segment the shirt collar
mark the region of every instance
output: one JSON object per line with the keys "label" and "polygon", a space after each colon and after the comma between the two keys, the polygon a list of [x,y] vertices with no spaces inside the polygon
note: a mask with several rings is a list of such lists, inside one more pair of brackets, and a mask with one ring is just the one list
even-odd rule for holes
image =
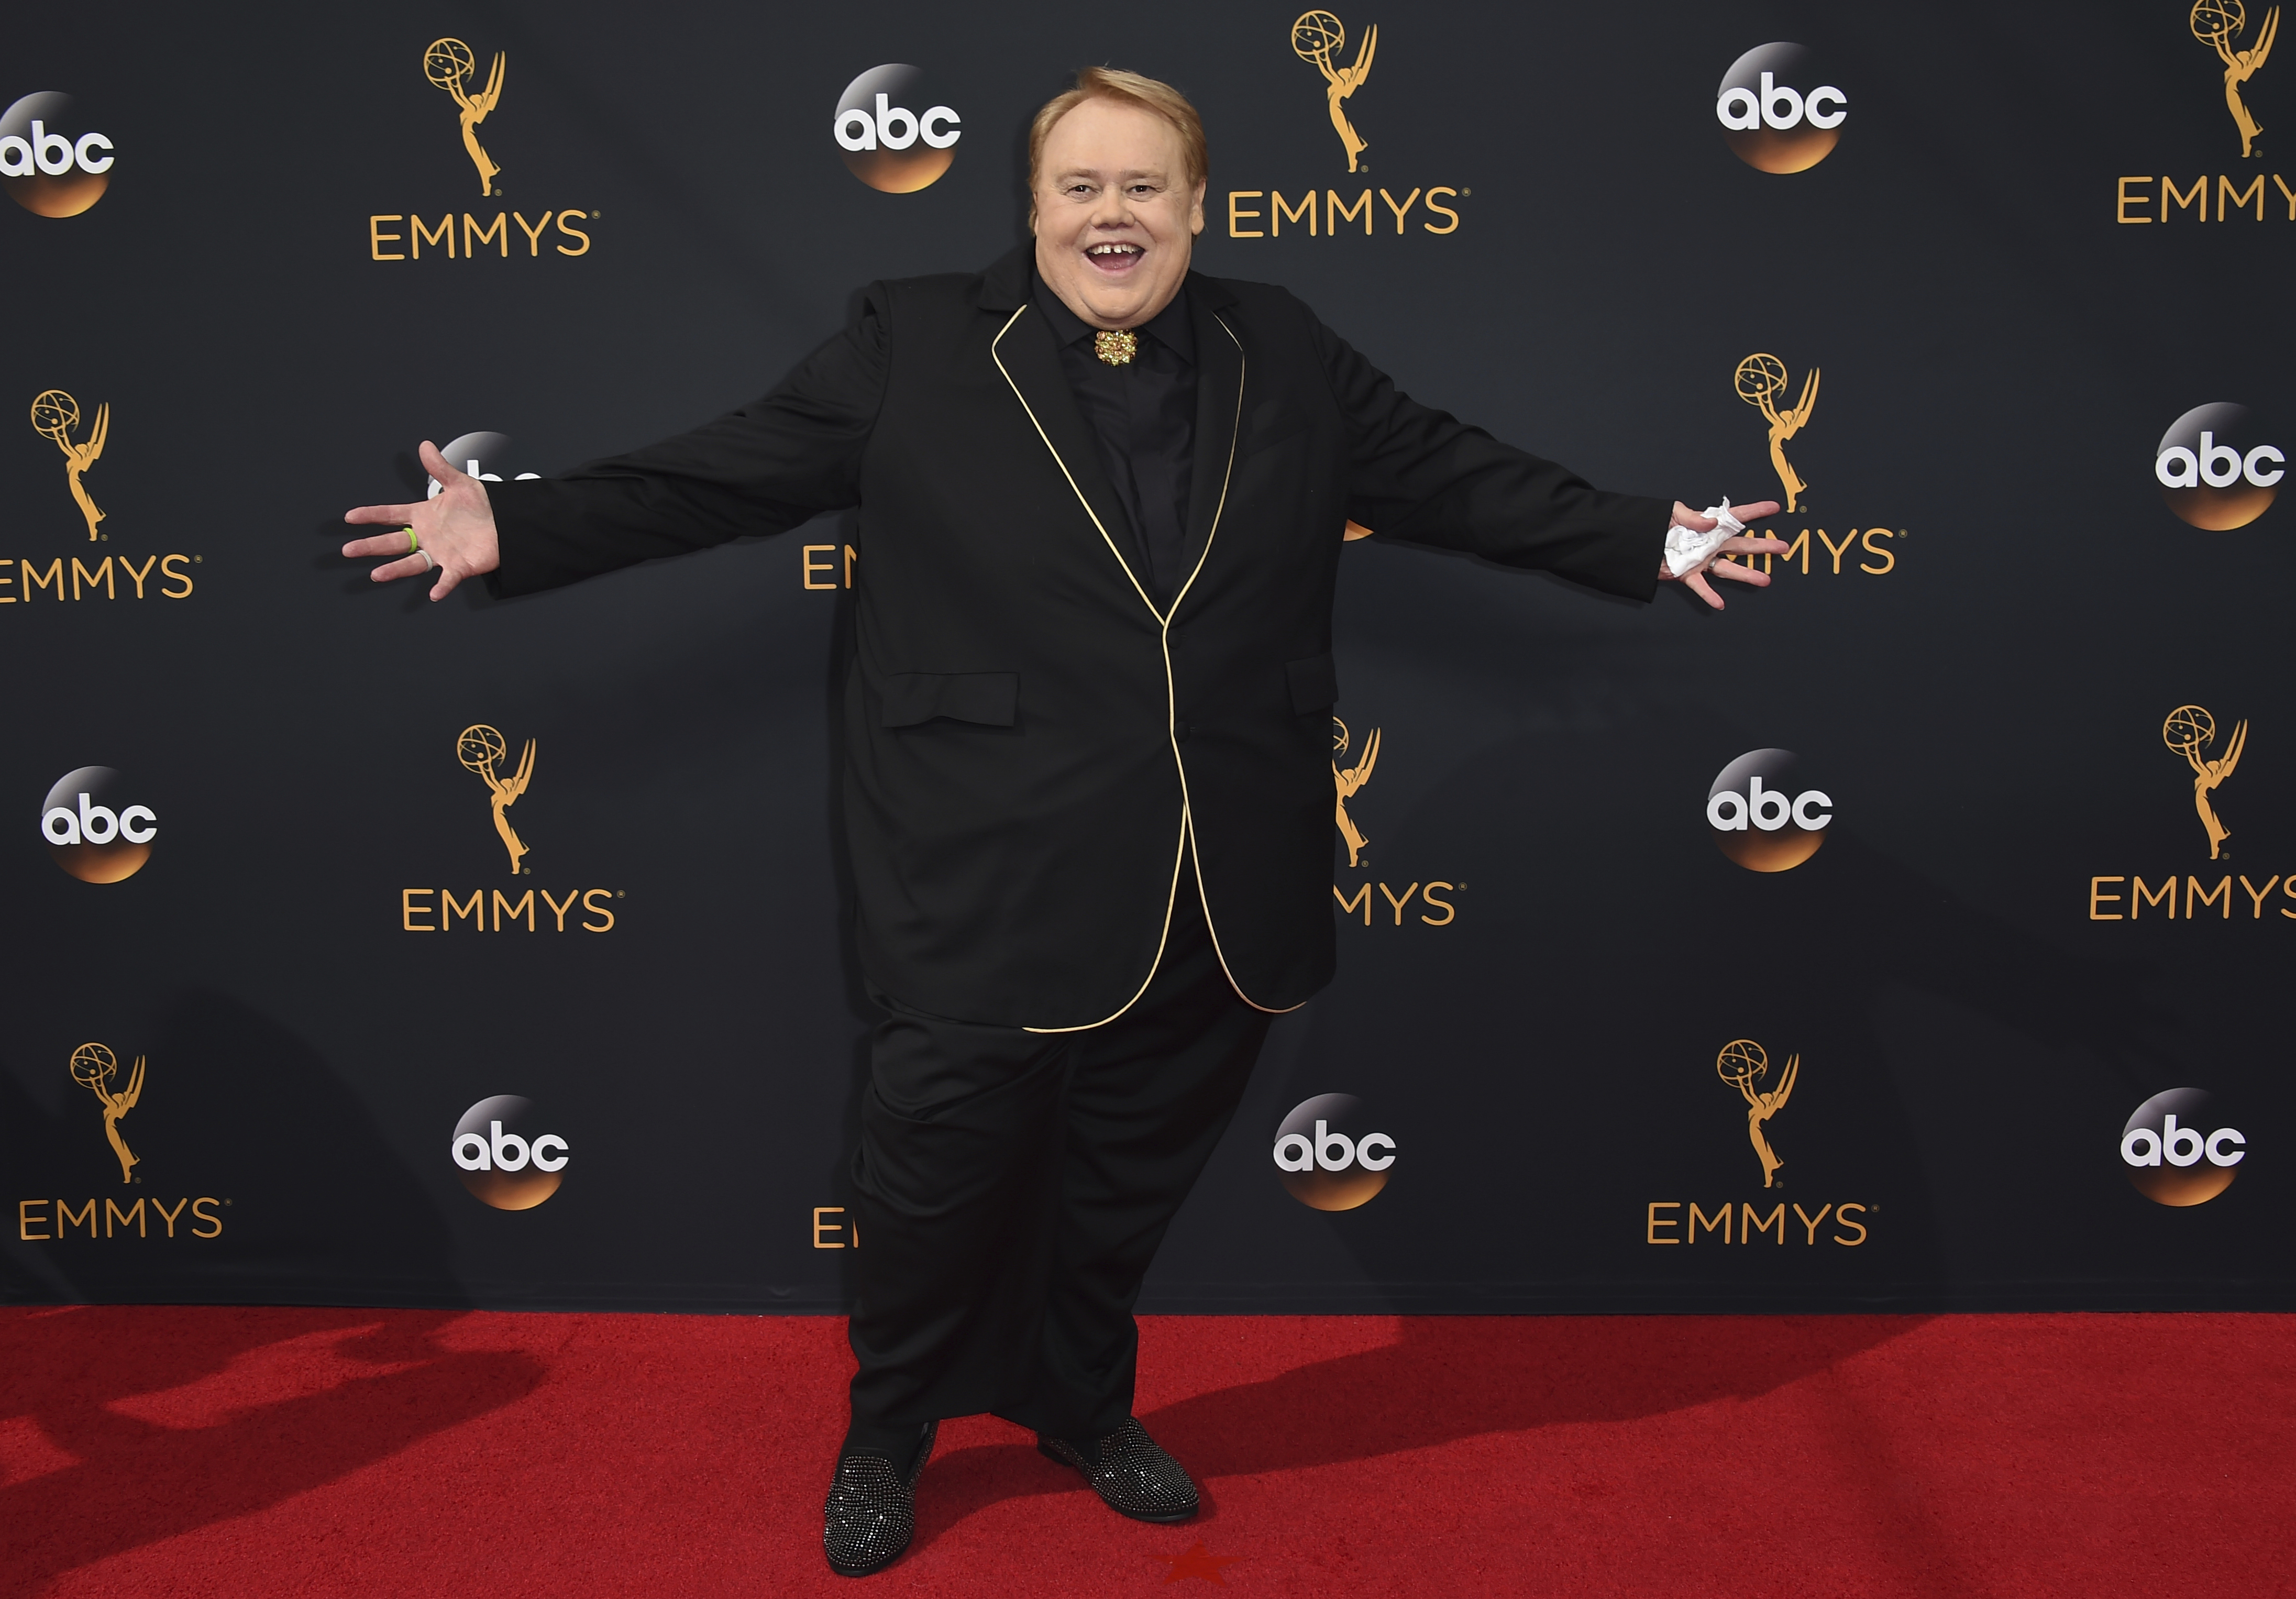
{"label": "shirt collar", "polygon": [[[1159,314],[1135,331],[1154,339],[1192,366],[1194,363],[1195,351],[1192,321],[1188,307],[1189,290],[1185,282],[1181,292]],[[1044,282],[1040,275],[1031,273],[1031,301],[1048,321],[1060,344],[1067,346],[1089,338],[1095,330],[1075,315]]]}

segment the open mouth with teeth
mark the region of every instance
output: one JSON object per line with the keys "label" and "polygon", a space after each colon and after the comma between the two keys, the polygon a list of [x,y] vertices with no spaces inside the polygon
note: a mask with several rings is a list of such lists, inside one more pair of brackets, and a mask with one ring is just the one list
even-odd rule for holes
{"label": "open mouth with teeth", "polygon": [[1085,253],[1091,265],[1101,272],[1109,275],[1121,275],[1132,270],[1144,257],[1144,247],[1130,242],[1103,242],[1089,246]]}

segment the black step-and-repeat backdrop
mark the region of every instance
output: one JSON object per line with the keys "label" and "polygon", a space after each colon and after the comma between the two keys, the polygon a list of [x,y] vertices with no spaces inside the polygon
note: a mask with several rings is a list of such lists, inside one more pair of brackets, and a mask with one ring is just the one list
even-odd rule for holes
{"label": "black step-and-repeat backdrop", "polygon": [[336,555],[344,506],[422,494],[420,439],[493,479],[547,472],[680,430],[762,391],[835,326],[868,279],[980,266],[1022,237],[1025,123],[1079,62],[1128,65],[1186,88],[1212,137],[1204,268],[1288,285],[1411,391],[1621,489],[1783,503],[1771,586],[1713,615],[1672,588],[1647,609],[1375,537],[1349,546],[1341,588],[1332,873],[1340,980],[1277,1027],[1243,1110],[1150,1279],[1148,1308],[1362,1310],[2288,1307],[2289,954],[2296,946],[2296,724],[2287,652],[2292,247],[2296,249],[2296,55],[2257,0],[1840,6],[1165,4],[1119,22],[1079,6],[460,4],[144,9],[95,28],[63,12],[19,16],[0,85],[0,242],[12,316],[0,369],[0,644],[7,659],[0,1298],[825,1310],[840,1307],[857,1237],[842,1183],[867,1029],[833,818],[833,688],[870,555],[844,519],[512,604],[375,587]]}

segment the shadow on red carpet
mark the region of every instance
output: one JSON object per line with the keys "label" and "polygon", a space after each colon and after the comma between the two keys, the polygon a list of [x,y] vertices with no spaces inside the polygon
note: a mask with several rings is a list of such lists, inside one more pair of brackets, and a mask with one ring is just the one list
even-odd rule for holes
{"label": "shadow on red carpet", "polygon": [[[0,1366],[11,1389],[32,1399],[29,1414],[46,1439],[77,1463],[0,1488],[0,1528],[40,1532],[36,1541],[0,1534],[11,1557],[0,1593],[28,1594],[55,1575],[114,1554],[274,1505],[529,1395],[545,1374],[539,1362],[519,1352],[444,1350],[431,1336],[462,1312],[126,1307],[0,1315]],[[138,1398],[166,1394],[165,1408],[136,1406]]]}
{"label": "shadow on red carpet", "polygon": [[1206,1513],[1187,1527],[1150,1527],[1110,1515],[1073,1472],[1036,1455],[1027,1432],[987,1417],[953,1420],[920,1488],[918,1540],[905,1558],[862,1588],[827,1573],[818,1515],[852,1365],[834,1318],[123,1307],[0,1311],[0,1594],[10,1599],[332,1599],[469,1591],[500,1599],[886,1594],[929,1599],[1234,1590],[1267,1595],[1776,1599],[1777,1595],[2106,1599],[2172,1592],[2195,1579],[2228,1594],[2289,1592],[2296,1496],[2296,1317],[2235,1315],[1766,1317],[1145,1317],[1139,1413],[1204,1486]]}
{"label": "shadow on red carpet", "polygon": [[[1203,1483],[1207,1510],[1217,1511],[1215,1479],[1276,1473],[1439,1447],[1483,1434],[1523,1431],[1562,1423],[1627,1422],[1729,1398],[1755,1398],[1915,1330],[1928,1317],[1606,1318],[1600,1341],[1588,1340],[1585,1318],[1401,1317],[1397,1342],[1300,1366],[1267,1380],[1215,1389],[1142,1414],[1147,1430]],[[920,1548],[980,1510],[1010,1498],[1073,1490],[1077,1477],[1044,1461],[1022,1434],[1013,1443],[952,1450],[933,1463],[933,1491],[920,1499],[917,1538]],[[1698,1358],[1685,1359],[1684,1332],[1699,1327]]]}

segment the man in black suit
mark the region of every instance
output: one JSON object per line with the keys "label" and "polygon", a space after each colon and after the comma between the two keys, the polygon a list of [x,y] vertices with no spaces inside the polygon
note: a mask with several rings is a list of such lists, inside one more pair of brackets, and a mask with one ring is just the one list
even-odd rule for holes
{"label": "man in black suit", "polygon": [[845,685],[844,812],[857,893],[857,945],[879,1021],[853,1177],[859,1227],[851,1419],[826,1506],[824,1548],[836,1570],[862,1575],[900,1554],[939,1418],[991,1411],[1026,1425],[1120,1513],[1156,1521],[1194,1514],[1196,1487],[1132,1418],[1137,1291],[1165,1229],[1227,1125],[1272,1017],[1306,1003],[1335,964],[1328,894],[1332,589],[1348,522],[1641,598],[1678,574],[1718,608],[1703,570],[1759,585],[1762,574],[1717,555],[1784,550],[1675,503],[1606,492],[1408,398],[1283,290],[1191,274],[1207,170],[1201,123],[1177,90],[1136,75],[1091,68],[1037,116],[1030,141],[1033,242],[980,273],[871,284],[852,323],[764,398],[681,437],[551,480],[480,485],[422,446],[436,498],[348,514],[400,530],[347,544],[348,556],[395,555],[376,579],[435,572],[434,600],[476,575],[502,594],[529,594],[644,560],[789,529],[824,511],[859,506],[856,644]]}

